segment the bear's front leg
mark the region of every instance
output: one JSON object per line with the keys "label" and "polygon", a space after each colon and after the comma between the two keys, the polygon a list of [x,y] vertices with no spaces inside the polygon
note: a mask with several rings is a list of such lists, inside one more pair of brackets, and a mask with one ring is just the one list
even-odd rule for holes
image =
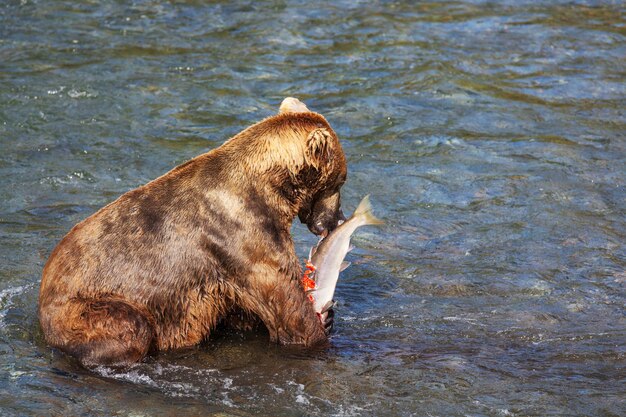
{"label": "bear's front leg", "polygon": [[307,297],[299,281],[294,279],[274,269],[270,273],[271,268],[264,267],[259,269],[263,270],[262,275],[255,275],[256,277],[263,276],[248,291],[251,298],[245,307],[257,314],[268,330],[272,341],[282,344],[296,344],[306,346],[310,346],[327,341],[324,325],[315,311],[312,304]]}

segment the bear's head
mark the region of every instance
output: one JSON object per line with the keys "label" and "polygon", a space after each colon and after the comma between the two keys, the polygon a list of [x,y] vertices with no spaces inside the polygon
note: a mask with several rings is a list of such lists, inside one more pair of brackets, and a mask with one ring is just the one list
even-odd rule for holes
{"label": "bear's head", "polygon": [[346,160],[338,140],[333,131],[325,127],[312,130],[307,138],[305,163],[296,176],[296,184],[300,189],[308,190],[308,198],[303,199],[298,215],[301,222],[307,225],[310,231],[317,235],[322,235],[335,229],[340,221],[346,220],[341,210],[340,189],[346,180],[347,172]]}
{"label": "bear's head", "polygon": [[283,100],[279,113],[296,120],[301,120],[305,128],[300,141],[304,138],[304,157],[302,162],[290,176],[293,184],[301,193],[303,197],[300,202],[298,216],[301,222],[306,224],[310,231],[317,235],[322,235],[335,229],[340,221],[346,220],[341,208],[340,189],[346,180],[347,172],[346,159],[336,134],[325,119],[319,114],[310,112],[306,105],[298,100],[290,97]]}
{"label": "bear's head", "polygon": [[340,208],[340,189],[346,179],[347,169],[345,156],[336,134],[323,116],[308,109],[305,104],[294,98],[287,98],[283,102],[277,115],[268,118],[250,127],[234,137],[223,145],[221,152],[228,155],[230,161],[236,160],[240,168],[228,170],[233,175],[243,175],[247,180],[235,179],[239,185],[248,181],[257,193],[262,185],[265,189],[265,198],[273,201],[268,207],[278,208],[280,212],[287,213],[293,218],[297,215],[302,223],[306,224],[311,232],[317,235],[322,235],[335,229],[340,221],[345,219]]}

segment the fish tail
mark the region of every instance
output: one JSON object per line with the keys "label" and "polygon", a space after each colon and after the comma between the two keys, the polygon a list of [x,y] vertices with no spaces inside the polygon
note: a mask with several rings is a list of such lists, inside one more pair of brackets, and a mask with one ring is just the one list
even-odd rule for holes
{"label": "fish tail", "polygon": [[372,209],[369,197],[367,194],[361,201],[355,211],[353,217],[362,217],[364,220],[364,224],[371,225],[381,225],[385,223],[376,217],[372,212]]}

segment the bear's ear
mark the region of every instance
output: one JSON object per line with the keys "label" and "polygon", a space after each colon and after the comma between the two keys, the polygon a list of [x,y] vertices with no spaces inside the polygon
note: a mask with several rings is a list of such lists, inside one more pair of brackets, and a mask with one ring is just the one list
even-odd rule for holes
{"label": "bear's ear", "polygon": [[283,100],[279,109],[279,113],[295,113],[310,112],[310,111],[305,104],[296,98],[288,97]]}
{"label": "bear's ear", "polygon": [[306,159],[309,164],[317,169],[331,162],[333,158],[333,139],[330,132],[326,129],[322,128],[317,128],[309,133],[306,142]]}

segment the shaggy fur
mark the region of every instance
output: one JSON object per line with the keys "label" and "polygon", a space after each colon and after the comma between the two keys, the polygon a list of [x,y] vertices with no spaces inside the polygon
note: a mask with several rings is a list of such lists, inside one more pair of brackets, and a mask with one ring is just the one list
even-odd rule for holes
{"label": "shaggy fur", "polygon": [[316,234],[335,228],[342,215],[339,206],[339,190],[346,178],[346,160],[336,135],[322,115],[310,112],[286,112],[266,119],[246,129],[216,149],[192,159],[153,181],[127,193],[75,226],[55,248],[44,268],[39,300],[39,318],[47,341],[50,345],[75,356],[86,366],[102,364],[123,365],[139,361],[152,350],[171,349],[194,345],[207,338],[219,322],[236,315],[244,328],[258,319],[268,328],[271,340],[283,344],[312,345],[326,340],[325,331],[299,283],[301,271],[290,234],[291,225],[296,214]]}

